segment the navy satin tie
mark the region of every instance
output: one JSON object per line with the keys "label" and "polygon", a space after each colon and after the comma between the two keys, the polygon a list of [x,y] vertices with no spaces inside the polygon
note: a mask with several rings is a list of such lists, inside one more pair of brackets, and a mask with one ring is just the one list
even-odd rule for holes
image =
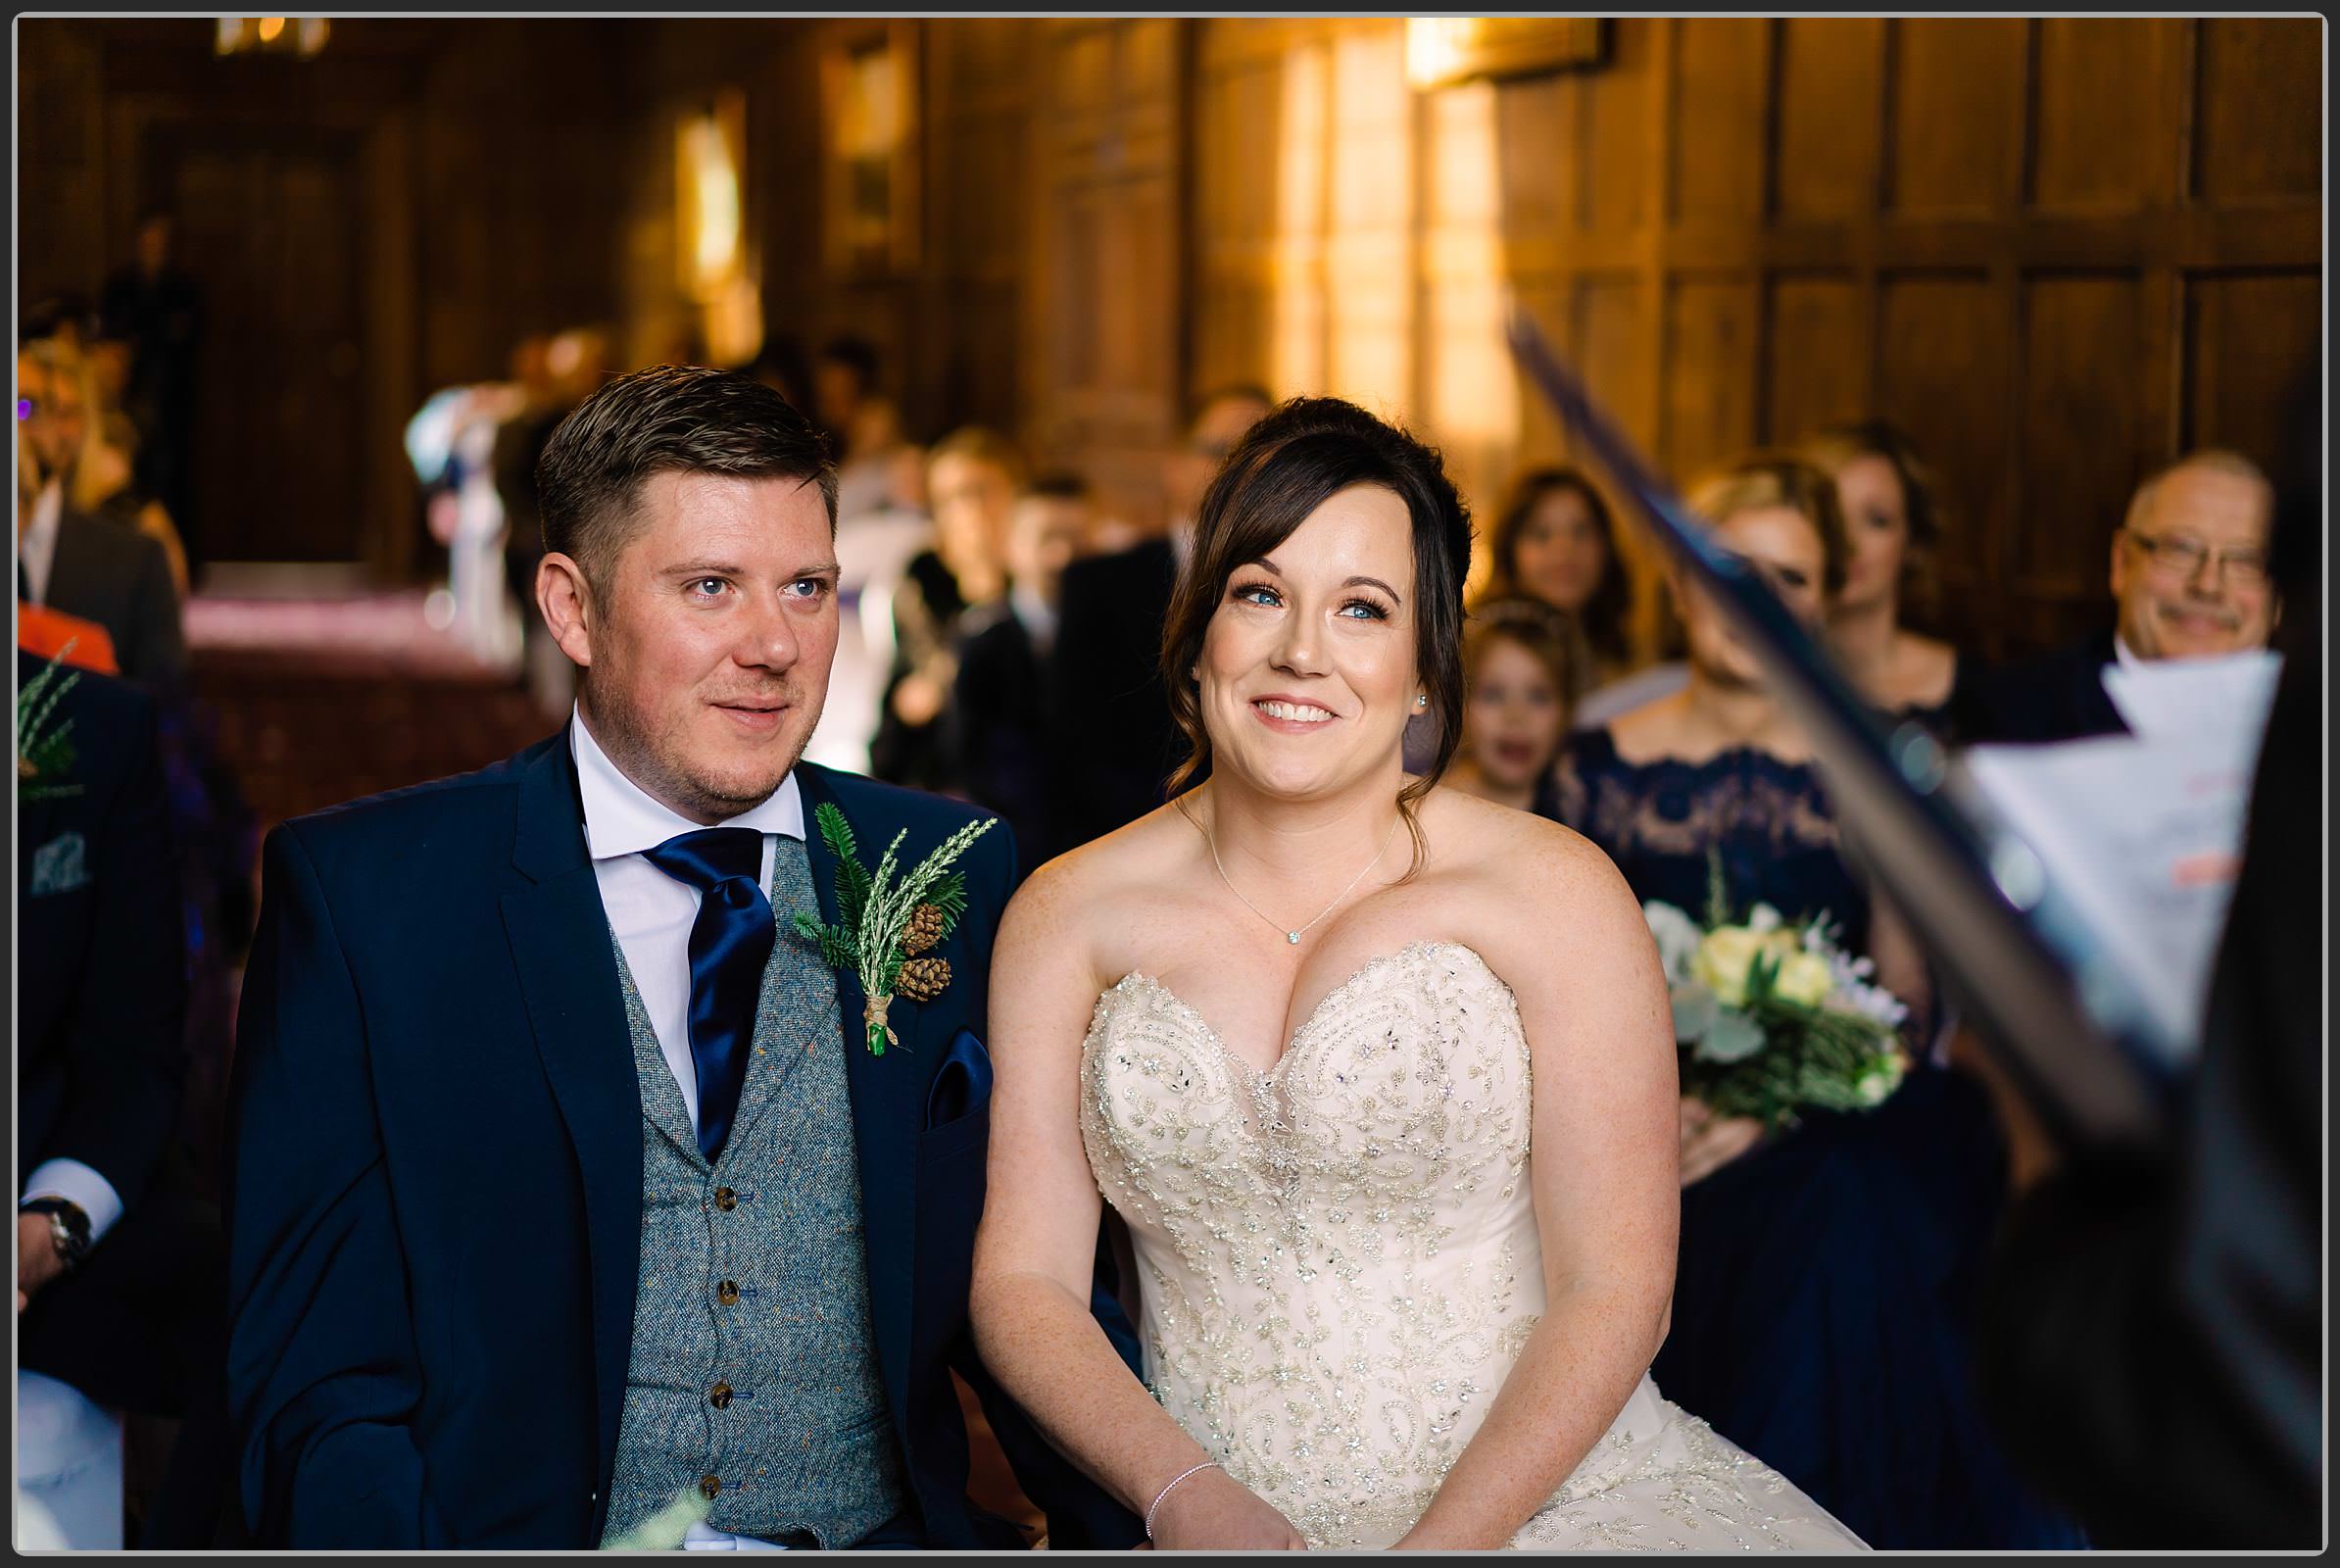
{"label": "navy satin tie", "polygon": [[764,970],[775,942],[774,914],[758,880],[763,836],[754,829],[717,827],[682,834],[645,852],[646,858],[669,875],[700,890],[703,898],[688,942],[691,982],[688,1027],[698,1089],[698,1136],[704,1155],[713,1163],[727,1140],[743,1084]]}

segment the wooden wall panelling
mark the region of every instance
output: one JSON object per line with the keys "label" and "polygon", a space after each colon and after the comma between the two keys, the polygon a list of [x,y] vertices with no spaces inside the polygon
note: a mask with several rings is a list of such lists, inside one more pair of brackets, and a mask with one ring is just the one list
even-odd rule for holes
{"label": "wooden wall panelling", "polygon": [[2105,590],[2105,549],[2130,492],[2150,464],[2135,394],[2146,370],[2139,332],[2143,286],[2133,274],[2030,276],[2023,284],[2023,396],[2020,421],[2023,522],[2013,538],[2014,586],[2035,611],[2040,600],[2100,600]]}
{"label": "wooden wall panelling", "polygon": [[1771,446],[1792,444],[1830,422],[1864,416],[1874,403],[1869,300],[1872,288],[1848,273],[1774,273],[1766,280],[1764,364],[1755,438]]}
{"label": "wooden wall panelling", "polygon": [[1779,24],[1774,90],[1776,94],[1777,151],[1772,175],[1775,215],[1785,220],[1862,220],[1874,215],[1879,186],[1883,130],[1885,20],[1877,18],[1785,18]]}
{"label": "wooden wall panelling", "polygon": [[1898,19],[1889,23],[1890,206],[1908,215],[1985,217],[2011,212],[2019,196],[2026,108],[2024,88],[2029,24],[2020,19]]}
{"label": "wooden wall panelling", "polygon": [[2322,95],[2326,23],[2318,18],[2210,18],[2191,24],[2199,30],[2198,67],[2191,92],[2197,132],[2191,152],[2189,193],[2195,201],[2220,207],[2317,202],[2323,177]]}
{"label": "wooden wall panelling", "polygon": [[1749,449],[1756,439],[1754,372],[1757,367],[1758,295],[1755,283],[1745,276],[1690,276],[1674,277],[1667,290],[1664,421],[1659,449],[1660,462],[1686,486],[1700,470]]}
{"label": "wooden wall panelling", "polygon": [[1037,304],[1045,318],[1037,330],[1064,378],[1046,388],[1032,416],[1037,444],[1056,458],[1085,467],[1110,512],[1145,525],[1161,520],[1161,457],[1182,416],[1185,356],[1182,320],[1186,267],[1183,202],[1189,39],[1180,20],[1155,18],[1133,20],[1058,20],[1046,23],[1035,45],[1043,54],[1036,119],[1043,219],[1034,226],[1050,262],[1050,294]]}
{"label": "wooden wall panelling", "polygon": [[1663,145],[1669,150],[1666,214],[1671,223],[1691,229],[1745,226],[1759,221],[1766,210],[1770,145],[1770,94],[1774,24],[1769,20],[1686,18],[1674,22],[1676,45],[1668,86],[1672,113]]}
{"label": "wooden wall panelling", "polygon": [[2186,279],[2184,350],[2189,383],[2180,448],[2231,447],[2267,466],[2282,458],[2276,447],[2285,403],[2303,375],[2314,373],[2321,348],[2321,280],[2313,270],[2287,271],[2201,274]]}
{"label": "wooden wall panelling", "polygon": [[1949,522],[1939,569],[1950,600],[1944,609],[1952,622],[1986,635],[1991,599],[2003,590],[1998,523],[2010,514],[2004,488],[2013,466],[2008,390],[2013,372],[2001,292],[1986,273],[1898,273],[1881,278],[1878,293],[1877,411],[1908,431],[1934,469],[1945,493]]}
{"label": "wooden wall panelling", "polygon": [[2180,74],[2186,24],[2180,21],[2115,18],[2049,18],[2038,21],[2037,62],[2031,120],[2036,128],[2027,192],[2030,203],[2043,212],[2118,215],[2171,206],[2180,173],[2179,119],[2186,111]]}

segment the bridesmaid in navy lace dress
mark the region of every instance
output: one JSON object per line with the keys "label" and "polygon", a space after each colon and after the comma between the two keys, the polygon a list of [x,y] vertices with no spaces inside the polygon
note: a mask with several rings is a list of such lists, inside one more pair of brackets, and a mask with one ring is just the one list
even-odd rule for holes
{"label": "bridesmaid in navy lace dress", "polygon": [[[1753,1121],[1716,1118],[1694,1099],[1683,1100],[1682,1232],[1672,1327],[1652,1372],[1663,1393],[1780,1469],[1864,1540],[1880,1548],[2017,1548],[2081,1544],[2075,1533],[2027,1497],[1984,1429],[1969,1384],[1968,1295],[2004,1189],[2004,1154],[1982,1091],[1963,1075],[1922,1059],[1893,1099],[1870,1113],[1808,1113],[1796,1129],[1765,1137]],[[1575,737],[1557,779],[1556,814],[1603,848],[1639,895],[1703,914],[1714,856],[1737,916],[1760,900],[1791,918],[1826,911],[1912,1010],[1916,1040],[1930,1009],[1925,964],[1891,910],[1875,906],[1840,855],[1835,820],[1807,742],[1760,684],[1757,666],[1706,602],[1679,588],[1692,669],[1685,689]],[[1787,604],[1814,626],[1844,569],[1843,527],[1828,477],[1792,459],[1755,457],[1698,487],[1689,499],[1726,547],[1753,564]]]}

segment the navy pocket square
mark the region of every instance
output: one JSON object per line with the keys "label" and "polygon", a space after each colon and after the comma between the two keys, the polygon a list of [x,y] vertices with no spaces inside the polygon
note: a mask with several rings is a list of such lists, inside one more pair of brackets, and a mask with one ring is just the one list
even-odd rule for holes
{"label": "navy pocket square", "polygon": [[976,1111],[988,1102],[993,1080],[993,1071],[986,1049],[971,1031],[962,1027],[954,1036],[930,1090],[926,1115],[926,1128],[931,1130],[958,1120]]}

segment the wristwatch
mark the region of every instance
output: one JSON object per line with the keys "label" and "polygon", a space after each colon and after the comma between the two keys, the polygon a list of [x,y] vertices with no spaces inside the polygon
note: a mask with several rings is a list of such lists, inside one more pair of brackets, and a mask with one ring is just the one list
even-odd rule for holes
{"label": "wristwatch", "polygon": [[78,1205],[68,1200],[57,1198],[38,1198],[20,1204],[20,1214],[40,1214],[48,1217],[53,1242],[63,1265],[70,1270],[80,1263],[90,1250],[90,1223],[86,1212]]}

